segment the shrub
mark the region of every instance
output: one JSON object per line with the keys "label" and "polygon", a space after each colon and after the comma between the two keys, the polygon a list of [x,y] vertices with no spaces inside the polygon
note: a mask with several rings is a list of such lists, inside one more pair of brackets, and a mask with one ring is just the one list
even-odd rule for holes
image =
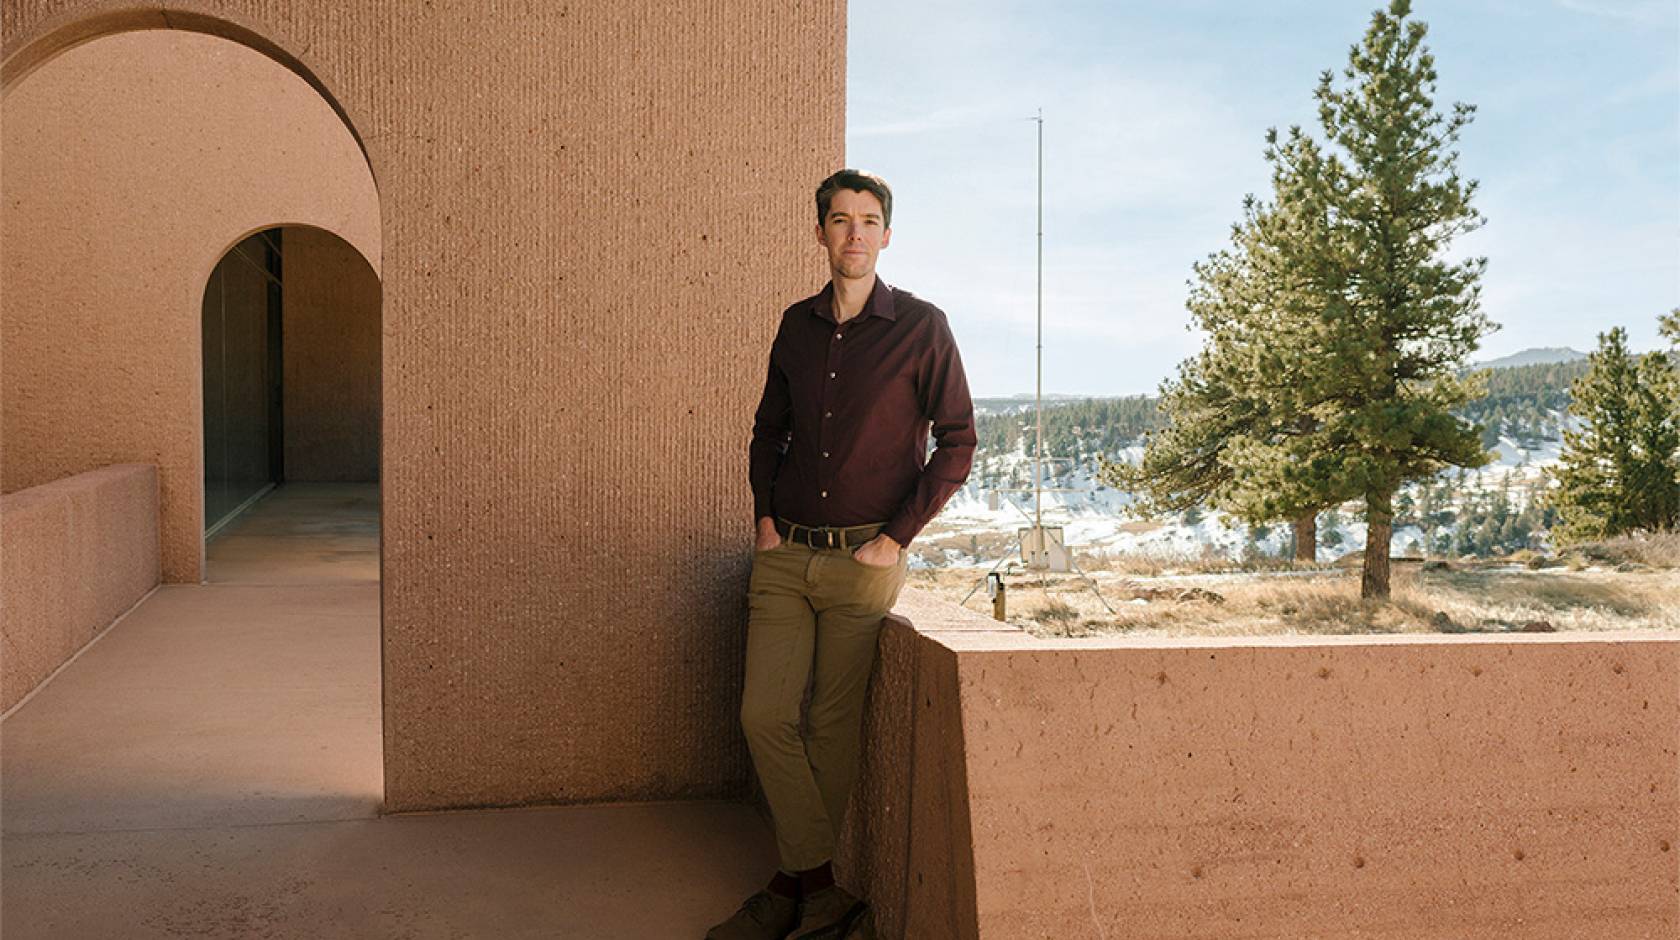
{"label": "shrub", "polygon": [[1047,626],[1053,625],[1066,626],[1079,618],[1078,612],[1065,601],[1053,598],[1049,600],[1042,606],[1028,613],[1029,618]]}
{"label": "shrub", "polygon": [[1595,561],[1615,565],[1630,563],[1662,568],[1680,567],[1680,531],[1666,530],[1654,533],[1637,535],[1625,535],[1603,540],[1583,543],[1575,547],[1580,553]]}

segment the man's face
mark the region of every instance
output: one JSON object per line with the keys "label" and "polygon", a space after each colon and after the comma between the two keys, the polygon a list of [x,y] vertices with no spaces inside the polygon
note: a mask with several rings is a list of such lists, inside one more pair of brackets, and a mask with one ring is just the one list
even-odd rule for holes
{"label": "man's face", "polygon": [[874,271],[878,252],[890,243],[890,230],[886,227],[880,200],[873,193],[841,189],[832,196],[826,218],[817,230],[818,243],[826,248],[831,269],[835,278],[861,279],[870,276]]}

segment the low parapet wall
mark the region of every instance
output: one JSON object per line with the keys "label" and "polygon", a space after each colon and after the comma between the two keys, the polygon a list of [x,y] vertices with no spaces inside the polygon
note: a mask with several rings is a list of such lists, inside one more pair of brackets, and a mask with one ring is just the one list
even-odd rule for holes
{"label": "low parapet wall", "polygon": [[1041,640],[908,590],[885,631],[867,719],[867,757],[839,860],[845,877],[870,892],[881,937],[943,938],[1328,936],[1673,937],[1680,927],[1680,636],[1645,633],[1427,637],[1385,636],[1179,640]]}
{"label": "low parapet wall", "polygon": [[158,474],[153,465],[122,463],[0,496],[0,691],[0,712],[10,708],[160,582]]}

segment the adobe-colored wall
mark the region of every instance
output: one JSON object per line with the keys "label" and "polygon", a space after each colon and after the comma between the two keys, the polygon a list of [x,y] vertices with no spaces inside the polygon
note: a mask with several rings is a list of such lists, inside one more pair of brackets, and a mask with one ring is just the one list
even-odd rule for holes
{"label": "adobe-colored wall", "polygon": [[[69,49],[5,88],[0,181],[0,337],[5,363],[0,379],[0,488],[9,493],[111,463],[135,461],[158,465],[161,483],[163,575],[167,582],[197,582],[202,575],[203,489],[201,302],[210,270],[231,245],[253,230],[289,222],[313,224],[339,233],[377,264],[381,248],[377,197],[366,161],[344,123],[307,83],[269,58],[222,38],[177,30],[152,29],[100,37]],[[31,33],[22,3],[5,7],[6,54]]]}
{"label": "adobe-colored wall", "polygon": [[[383,620],[387,805],[390,809],[740,794],[750,771],[737,724],[751,510],[745,444],[779,310],[820,286],[823,268],[812,240],[812,190],[843,158],[844,3],[756,0],[727,4],[417,4],[387,0],[190,0],[181,7],[230,19],[293,55],[336,100],[364,143],[379,185],[383,254]],[[79,16],[122,8],[119,0],[21,0],[0,6],[8,65],[32,59]],[[5,117],[30,81],[9,80]],[[203,26],[174,11],[168,23]]]}
{"label": "adobe-colored wall", "polygon": [[154,466],[129,464],[98,469],[0,497],[0,639],[0,713],[10,708],[160,582],[158,473]]}
{"label": "adobe-colored wall", "polygon": [[837,845],[836,872],[842,882],[862,887],[872,906],[875,929],[881,940],[958,938],[968,940],[978,936],[975,863],[970,826],[969,774],[965,761],[963,697],[958,688],[958,655],[945,641],[956,638],[1018,640],[1021,632],[914,589],[905,589],[884,625],[865,710],[860,776]]}
{"label": "adobe-colored wall", "polygon": [[293,227],[283,229],[284,468],[287,481],[338,481],[375,482],[379,481],[380,337],[380,285],[376,273],[352,247],[332,234],[313,228]]}
{"label": "adobe-colored wall", "polygon": [[[929,667],[916,674],[890,667],[877,677],[878,725],[904,712],[893,684],[922,688],[910,738],[935,738],[958,750],[968,806],[912,815],[903,838],[911,874],[855,845],[846,859],[879,893],[876,909],[893,937],[909,918],[912,937],[1215,937],[1234,936],[1671,937],[1680,925],[1680,637],[1637,633],[1500,637],[1335,637],[1159,641],[1045,641],[997,631],[973,613],[919,596],[902,603],[887,632],[891,648],[918,648]],[[901,820],[905,788],[928,786],[895,768],[928,760],[920,747],[907,762],[902,741],[891,740],[861,792],[864,815]],[[927,908],[975,912],[953,930],[917,916]],[[920,846],[955,846],[949,857],[972,868],[972,885]]]}

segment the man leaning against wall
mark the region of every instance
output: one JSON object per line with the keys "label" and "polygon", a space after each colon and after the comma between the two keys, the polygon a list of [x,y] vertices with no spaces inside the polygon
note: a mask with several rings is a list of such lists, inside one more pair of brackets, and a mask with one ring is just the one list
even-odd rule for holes
{"label": "man leaning against wall", "polygon": [[[883,615],[891,608],[904,582],[910,542],[968,477],[976,441],[971,400],[958,351],[944,314],[932,304],[880,280],[874,267],[891,238],[892,192],[880,177],[847,168],[822,181],[816,192],[817,240],[827,258],[832,277],[822,291],[785,309],[773,346],[750,445],[750,478],[755,504],[756,533],[741,722],[771,813],[782,868],[728,920],[711,929],[707,940],[843,937],[867,910],[864,902],[833,881],[832,862],[836,839],[858,771],[863,704]],[[811,689],[806,728],[800,728],[800,705],[808,683]],[[930,428],[937,449],[926,453]]]}

